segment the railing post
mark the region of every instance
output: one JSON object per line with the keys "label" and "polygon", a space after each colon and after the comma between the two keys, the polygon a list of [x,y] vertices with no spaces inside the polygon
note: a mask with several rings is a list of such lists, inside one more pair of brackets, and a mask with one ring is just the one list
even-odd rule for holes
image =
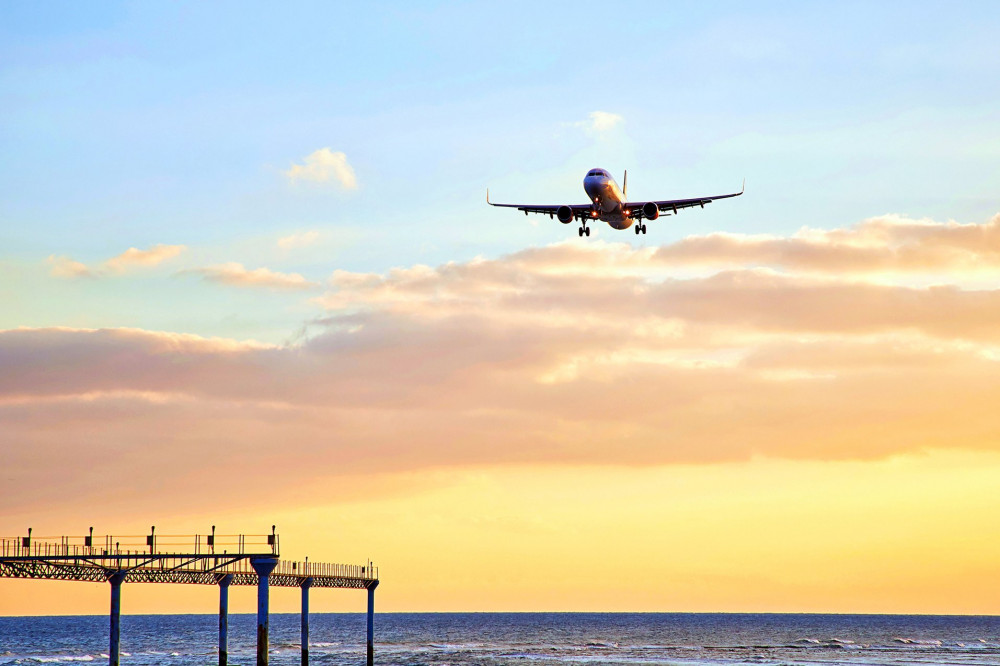
{"label": "railing post", "polygon": [[272,557],[265,557],[261,558],[251,557],[251,564],[258,576],[257,646],[257,657],[256,662],[257,666],[268,666],[269,649],[268,626],[269,585],[268,576],[278,563],[277,559]]}
{"label": "railing post", "polygon": [[219,578],[218,582],[220,589],[219,622],[219,666],[227,666],[228,658],[228,609],[229,587],[233,579],[233,574],[225,574]]}
{"label": "railing post", "polygon": [[373,666],[374,662],[374,595],[378,582],[376,581],[367,588],[368,594],[367,619],[367,662],[368,666]]}
{"label": "railing post", "polygon": [[309,662],[309,590],[313,581],[313,577],[308,577],[303,580],[301,587],[302,592],[301,615],[301,666],[308,666]]}
{"label": "railing post", "polygon": [[119,666],[120,654],[120,614],[121,586],[124,581],[126,572],[119,570],[109,576],[108,581],[111,586],[110,615],[109,658],[109,666]]}

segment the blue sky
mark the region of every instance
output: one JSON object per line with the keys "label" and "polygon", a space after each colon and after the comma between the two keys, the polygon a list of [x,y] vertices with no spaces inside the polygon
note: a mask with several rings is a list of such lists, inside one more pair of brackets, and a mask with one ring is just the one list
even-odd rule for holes
{"label": "blue sky", "polygon": [[[342,561],[375,559],[389,579],[380,608],[396,610],[625,610],[997,613],[1000,535],[980,527],[1000,515],[1000,382],[1000,2],[307,3],[0,2],[0,499],[7,532],[59,533],[75,525],[139,535],[153,523],[173,534],[277,524],[292,557],[323,553]],[[497,202],[582,203],[582,176],[597,166],[628,175],[632,200],[721,194],[747,182],[747,195],[651,222],[643,237],[597,225],[588,239],[556,221],[485,206],[486,187]],[[27,595],[0,587],[0,613],[102,612],[106,589],[88,606],[52,595]],[[163,612],[174,604],[136,589],[134,612]],[[615,575],[638,562],[645,568],[631,587]],[[816,570],[843,573],[817,584]]]}
{"label": "blue sky", "polygon": [[[633,198],[683,197],[732,191],[746,176],[748,196],[651,225],[647,237],[599,231],[602,238],[651,246],[714,231],[787,234],[805,225],[833,229],[886,213],[978,224],[996,213],[1000,175],[1000,7],[993,3],[503,3],[293,3],[289,6],[240,3],[22,3],[0,7],[0,288],[0,326],[129,326],[272,341],[285,341],[320,311],[309,303],[315,293],[250,290],[203,282],[191,269],[230,262],[324,281],[334,269],[379,272],[395,267],[492,257],[577,236],[572,227],[484,207],[487,185],[497,201],[579,203],[585,169],[603,165],[619,177],[628,168]],[[125,279],[66,280],[50,276],[52,254],[94,266],[131,248],[145,249],[159,244],[186,246],[179,258]],[[343,153],[357,176],[358,189],[290,181],[285,171],[324,146]],[[605,133],[587,129],[594,110],[615,114],[623,119]],[[314,230],[317,240],[308,246],[281,250],[277,239]]]}

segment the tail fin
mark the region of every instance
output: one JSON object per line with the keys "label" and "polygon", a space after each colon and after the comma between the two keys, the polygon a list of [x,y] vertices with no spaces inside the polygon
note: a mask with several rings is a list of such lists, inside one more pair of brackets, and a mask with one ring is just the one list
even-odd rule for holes
{"label": "tail fin", "polygon": [[624,171],[623,184],[623,196],[625,197],[626,201],[628,200],[627,187],[627,170]]}

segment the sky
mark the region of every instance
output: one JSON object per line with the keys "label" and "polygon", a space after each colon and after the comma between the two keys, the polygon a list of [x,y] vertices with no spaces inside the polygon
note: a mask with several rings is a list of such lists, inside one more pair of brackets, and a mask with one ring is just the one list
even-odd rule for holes
{"label": "sky", "polygon": [[[380,565],[379,611],[549,610],[999,613],[1000,605],[1000,120],[1000,5],[986,2],[530,3],[6,3],[0,6],[0,493],[0,534],[147,533],[264,533],[277,524],[284,557]],[[554,220],[486,207],[486,201],[581,204],[583,175],[606,167],[637,201],[729,193],[746,180],[746,195],[647,223],[646,236],[595,225],[588,239]],[[1,580],[0,614],[101,614],[107,609],[106,585]],[[135,585],[124,591],[124,612],[214,612],[214,589]],[[364,595],[337,590],[313,598],[315,611],[360,611]],[[276,590],[273,609],[294,611],[299,597]],[[253,591],[234,591],[234,611],[254,609]]]}

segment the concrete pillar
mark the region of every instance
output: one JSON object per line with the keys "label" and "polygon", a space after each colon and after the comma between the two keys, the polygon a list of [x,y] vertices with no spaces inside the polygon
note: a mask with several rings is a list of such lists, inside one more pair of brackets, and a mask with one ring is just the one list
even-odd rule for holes
{"label": "concrete pillar", "polygon": [[258,588],[257,635],[257,657],[256,662],[257,666],[268,666],[269,650],[268,625],[269,601],[269,585],[268,576],[277,564],[277,559],[268,557],[262,558],[253,557],[250,562],[259,578]]}
{"label": "concrete pillar", "polygon": [[227,666],[228,658],[228,611],[229,587],[233,579],[233,574],[225,574],[219,578],[218,582],[220,590],[219,619],[219,666]]}
{"label": "concrete pillar", "polygon": [[375,589],[379,583],[376,580],[368,589],[367,626],[367,662],[368,666],[373,666],[374,662],[374,599]]}
{"label": "concrete pillar", "polygon": [[307,577],[303,582],[301,588],[302,594],[301,617],[301,666],[308,666],[309,660],[309,590],[313,581],[313,577]]}
{"label": "concrete pillar", "polygon": [[126,573],[123,571],[117,571],[108,577],[108,581],[111,585],[110,620],[109,666],[119,666],[120,660],[120,614],[121,586],[124,581]]}

